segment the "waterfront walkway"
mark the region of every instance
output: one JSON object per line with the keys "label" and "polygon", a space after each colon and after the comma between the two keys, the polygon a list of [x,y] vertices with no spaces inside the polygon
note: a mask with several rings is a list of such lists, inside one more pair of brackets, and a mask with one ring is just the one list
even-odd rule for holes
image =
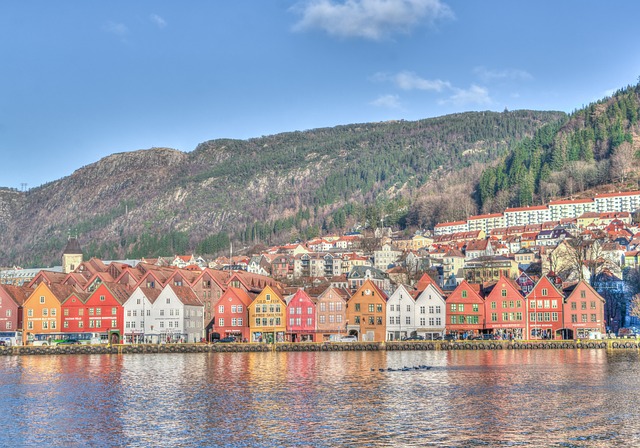
{"label": "waterfront walkway", "polygon": [[608,339],[604,340],[541,340],[519,341],[410,341],[366,342],[278,343],[274,344],[256,343],[221,343],[207,344],[203,343],[187,344],[130,344],[106,345],[27,346],[0,347],[0,356],[21,355],[84,354],[123,354],[146,353],[194,353],[217,352],[285,352],[320,351],[366,351],[387,350],[391,351],[410,350],[515,350],[530,349],[534,350],[575,349],[587,349],[636,350],[640,349],[640,341],[633,339]]}

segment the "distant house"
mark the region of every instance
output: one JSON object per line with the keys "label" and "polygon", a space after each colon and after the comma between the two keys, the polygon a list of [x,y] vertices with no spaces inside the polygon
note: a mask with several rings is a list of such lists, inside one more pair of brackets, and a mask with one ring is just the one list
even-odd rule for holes
{"label": "distant house", "polygon": [[347,310],[346,314],[347,322],[347,329],[348,333],[357,336],[359,341],[376,341],[381,342],[385,340],[386,336],[386,310],[387,294],[377,287],[372,279],[366,279],[362,285],[356,290],[347,303]]}
{"label": "distant house", "polygon": [[316,341],[316,304],[306,292],[302,289],[298,289],[288,302],[287,307],[287,334],[289,342],[312,342]]}

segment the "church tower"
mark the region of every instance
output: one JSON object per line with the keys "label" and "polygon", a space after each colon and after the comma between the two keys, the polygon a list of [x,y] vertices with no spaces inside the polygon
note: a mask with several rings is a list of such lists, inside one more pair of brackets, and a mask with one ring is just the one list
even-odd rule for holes
{"label": "church tower", "polygon": [[82,263],[83,259],[83,255],[82,250],[76,237],[69,236],[67,244],[63,252],[62,259],[62,265],[64,273],[69,273],[73,271]]}

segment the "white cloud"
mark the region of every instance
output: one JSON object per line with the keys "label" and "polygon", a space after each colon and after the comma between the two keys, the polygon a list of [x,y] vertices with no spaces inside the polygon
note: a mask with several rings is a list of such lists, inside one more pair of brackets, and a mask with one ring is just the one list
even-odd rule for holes
{"label": "white cloud", "polygon": [[487,82],[495,80],[509,79],[514,80],[529,80],[533,79],[533,76],[525,70],[517,69],[490,70],[485,67],[481,66],[477,67],[473,70],[475,74],[479,76],[481,80]]}
{"label": "white cloud", "polygon": [[301,14],[301,19],[294,27],[295,32],[314,29],[321,29],[333,36],[344,37],[356,37],[374,40],[380,40],[396,33],[407,33],[414,27],[423,23],[432,23],[437,20],[453,18],[454,14],[450,8],[440,0],[308,0],[296,5],[293,9]]}
{"label": "white cloud", "polygon": [[150,14],[150,19],[158,28],[162,28],[166,27],[167,23],[163,18],[156,14]]}
{"label": "white cloud", "polygon": [[392,109],[400,109],[401,106],[398,95],[393,95],[389,94],[387,95],[383,95],[379,97],[375,100],[369,103],[374,106]]}
{"label": "white cloud", "polygon": [[127,27],[124,24],[120,23],[113,22],[109,22],[104,26],[104,30],[121,38],[125,38],[128,35],[129,31]]}
{"label": "white cloud", "polygon": [[446,88],[451,88],[449,81],[443,81],[438,79],[434,80],[428,80],[420,77],[414,73],[405,71],[395,75],[394,80],[398,87],[404,90],[418,90],[435,91],[440,92]]}
{"label": "white cloud", "polygon": [[474,105],[487,105],[493,102],[489,95],[488,89],[473,84],[469,89],[464,89],[454,88],[454,94],[447,99],[439,102],[441,104],[453,104],[459,106],[476,104]]}

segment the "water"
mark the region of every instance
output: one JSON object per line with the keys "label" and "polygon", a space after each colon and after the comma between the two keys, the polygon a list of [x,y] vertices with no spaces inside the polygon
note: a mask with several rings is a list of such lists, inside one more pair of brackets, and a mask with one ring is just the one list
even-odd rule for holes
{"label": "water", "polygon": [[[196,354],[33,356],[0,358],[0,409],[4,410],[0,446],[144,447],[257,446],[331,447],[340,446],[400,447],[537,446],[585,447],[640,446],[640,369],[637,351],[573,350],[506,350],[498,351],[399,352],[201,353]],[[380,372],[379,368],[425,365],[434,366],[430,371]]]}

